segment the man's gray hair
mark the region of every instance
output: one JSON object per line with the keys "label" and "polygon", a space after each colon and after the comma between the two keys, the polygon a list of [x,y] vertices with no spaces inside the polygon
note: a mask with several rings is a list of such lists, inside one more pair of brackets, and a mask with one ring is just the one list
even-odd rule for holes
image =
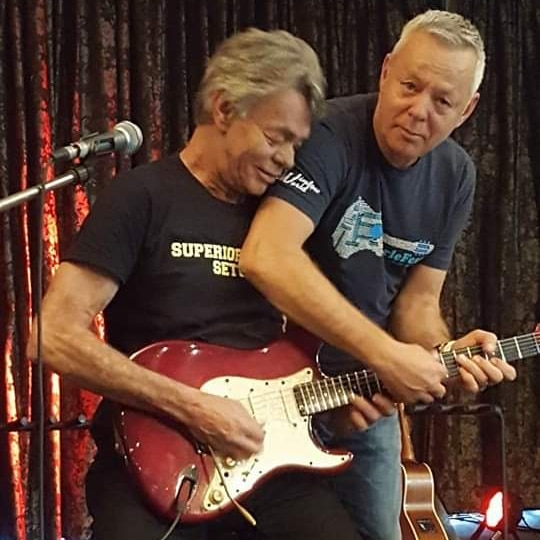
{"label": "man's gray hair", "polygon": [[459,14],[440,10],[429,10],[411,19],[403,28],[400,37],[393,50],[395,50],[408,39],[409,35],[415,32],[420,31],[426,32],[435,37],[443,43],[449,46],[472,49],[475,53],[477,59],[476,64],[472,92],[474,94],[478,90],[483,78],[485,67],[485,53],[483,40],[477,28],[470,21]]}
{"label": "man's gray hair", "polygon": [[231,36],[220,45],[209,60],[196,97],[195,108],[195,120],[197,125],[207,123],[211,120],[212,99],[216,92],[220,92],[226,100],[230,102],[236,114],[244,115],[252,105],[262,98],[282,89],[295,89],[305,97],[312,113],[315,117],[321,115],[324,107],[326,83],[317,55],[311,47],[304,41],[283,30],[265,31],[251,28]]}

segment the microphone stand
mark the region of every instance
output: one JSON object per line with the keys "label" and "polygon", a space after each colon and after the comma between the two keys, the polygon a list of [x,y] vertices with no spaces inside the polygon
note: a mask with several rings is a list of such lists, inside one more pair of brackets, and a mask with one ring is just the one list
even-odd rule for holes
{"label": "microphone stand", "polygon": [[37,185],[8,196],[0,200],[0,213],[26,202],[34,198],[50,191],[78,181],[83,184],[90,178],[90,169],[86,165],[81,164],[61,175],[56,177],[48,182]]}
{"label": "microphone stand", "polygon": [[[45,433],[46,429],[44,411],[44,394],[42,346],[41,298],[43,287],[43,214],[45,193],[65,186],[75,182],[80,182],[82,186],[90,177],[90,168],[82,163],[63,174],[54,178],[50,181],[21,191],[6,197],[0,200],[0,213],[38,197],[40,198],[40,210],[38,224],[38,261],[36,281],[36,289],[38,293],[36,297],[36,308],[37,354],[36,360],[38,375],[39,412],[37,425],[39,438],[38,463],[38,512],[39,540],[45,540],[44,475]],[[29,430],[30,426],[27,422],[21,426],[21,430]]]}

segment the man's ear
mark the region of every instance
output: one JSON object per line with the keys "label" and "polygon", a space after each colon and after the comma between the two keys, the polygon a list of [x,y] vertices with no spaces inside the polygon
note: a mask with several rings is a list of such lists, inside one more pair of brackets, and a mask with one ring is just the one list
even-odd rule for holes
{"label": "man's ear", "polygon": [[234,109],[230,101],[226,99],[221,91],[216,91],[212,98],[212,114],[213,122],[220,132],[226,132],[234,115]]}
{"label": "man's ear", "polygon": [[480,95],[477,91],[469,101],[465,109],[462,114],[456,127],[460,126],[471,116],[475,109],[478,103]]}
{"label": "man's ear", "polygon": [[388,74],[388,69],[391,58],[391,53],[387,53],[385,57],[382,65],[380,74],[379,79],[379,88],[381,87]]}

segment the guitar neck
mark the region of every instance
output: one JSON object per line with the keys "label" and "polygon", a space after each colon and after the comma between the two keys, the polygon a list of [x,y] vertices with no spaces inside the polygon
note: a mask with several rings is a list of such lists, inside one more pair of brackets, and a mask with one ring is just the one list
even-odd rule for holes
{"label": "guitar neck", "polygon": [[398,403],[398,415],[400,427],[401,441],[401,461],[416,461],[414,450],[414,448],[411,437],[411,432],[409,420],[405,413],[405,407],[403,403]]}
{"label": "guitar neck", "polygon": [[[538,329],[534,332],[497,341],[495,356],[497,356],[506,362],[512,362],[521,359],[540,354],[540,330]],[[464,355],[470,358],[476,355],[485,356],[485,354],[480,346],[466,347],[445,352],[439,353],[439,358],[448,371],[449,377],[453,378],[459,375],[459,367],[457,360],[457,355]]]}
{"label": "guitar neck", "polygon": [[[301,415],[306,416],[334,409],[349,404],[357,396],[371,398],[374,394],[383,392],[383,387],[375,373],[369,370],[363,370],[355,372],[316,380],[296,385],[293,390],[296,403]],[[540,331],[538,328],[535,332],[497,341],[496,355],[502,359],[508,362],[540,354]],[[481,346],[475,346],[439,353],[440,360],[446,367],[451,378],[459,375],[457,356],[462,354],[471,358],[475,355],[484,355]]]}
{"label": "guitar neck", "polygon": [[349,404],[356,396],[371,397],[376,393],[383,392],[382,386],[377,376],[369,370],[363,370],[344,374],[339,376],[320,379],[296,385],[293,390],[296,403],[301,415],[305,416],[326,411]]}

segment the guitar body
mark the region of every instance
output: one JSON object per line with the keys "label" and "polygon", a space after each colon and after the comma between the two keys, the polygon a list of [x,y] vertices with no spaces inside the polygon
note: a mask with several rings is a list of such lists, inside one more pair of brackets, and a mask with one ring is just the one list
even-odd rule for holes
{"label": "guitar body", "polygon": [[[254,350],[240,350],[193,342],[170,341],[153,344],[134,354],[132,360],[144,367],[207,393],[238,400],[256,421],[264,425],[265,435],[264,448],[260,453],[238,462],[226,457],[213,456],[198,444],[183,425],[136,410],[119,406],[116,421],[116,430],[130,471],[144,496],[157,513],[172,521],[182,508],[182,522],[197,523],[212,519],[232,509],[236,502],[247,496],[266,479],[288,469],[312,470],[322,473],[336,473],[346,467],[353,458],[349,452],[323,450],[313,441],[310,420],[311,415],[349,404],[354,395],[369,397],[383,390],[375,373],[365,370],[333,377],[321,377],[314,362],[318,345],[310,336],[298,330],[265,348]],[[404,507],[402,518],[405,539],[426,540],[448,540],[434,507],[433,478],[427,465],[404,461]],[[532,334],[519,336],[498,342],[500,354],[507,361],[540,353],[539,330]],[[451,376],[458,376],[455,354],[477,355],[482,349],[473,347],[440,354],[441,360],[448,368]]]}
{"label": "guitar body", "polygon": [[199,446],[184,426],[129,408],[119,408],[116,425],[119,437],[129,469],[144,496],[156,512],[169,519],[174,519],[178,511],[178,502],[185,503],[187,481],[192,489],[191,496],[182,516],[184,523],[196,523],[212,519],[234,507],[230,497],[240,500],[266,479],[280,471],[291,469],[300,469],[331,473],[337,472],[345,467],[353,457],[347,452],[322,450],[312,439],[310,417],[299,413],[293,388],[300,383],[308,382],[319,376],[313,360],[315,349],[283,339],[266,348],[255,350],[237,350],[208,344],[177,341],[161,342],[142,349],[132,357],[133,361],[147,368],[208,393],[239,400],[256,420],[264,424],[265,434],[264,450],[248,459],[237,462],[229,458],[216,457],[222,475],[219,474],[212,456]]}
{"label": "guitar body", "polygon": [[416,462],[412,460],[404,460],[401,466],[402,470],[403,505],[400,517],[400,523],[403,540],[450,540],[439,517],[435,505],[435,499],[433,475],[431,470],[427,464]]}

